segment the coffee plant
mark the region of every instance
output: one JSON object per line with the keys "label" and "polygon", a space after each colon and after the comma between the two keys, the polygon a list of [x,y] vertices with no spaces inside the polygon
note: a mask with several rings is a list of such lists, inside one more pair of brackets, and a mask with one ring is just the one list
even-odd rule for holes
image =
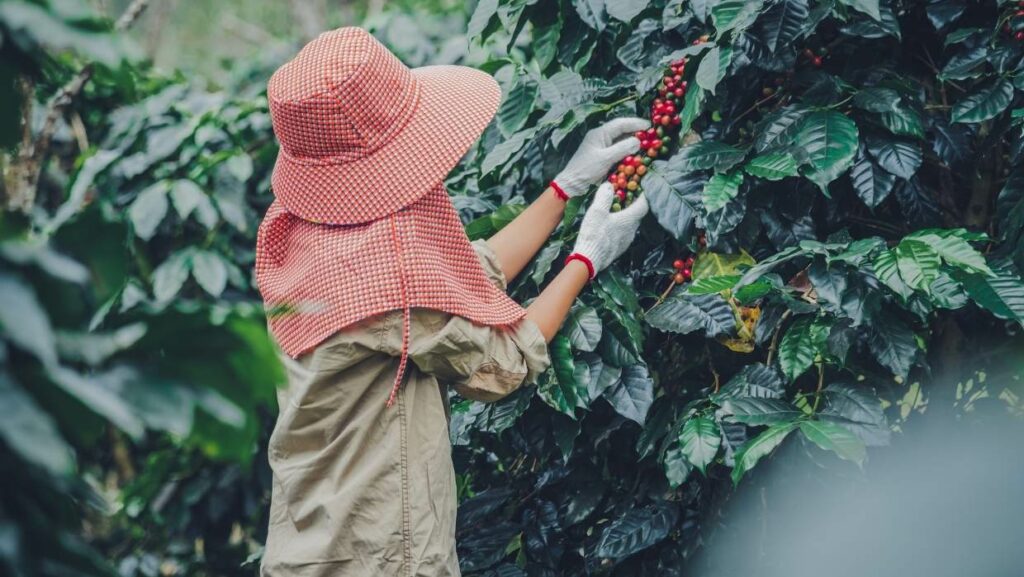
{"label": "coffee plant", "polygon": [[[369,24],[409,65],[457,62],[481,67],[499,78],[506,96],[494,122],[447,183],[471,238],[486,238],[519,213],[564,165],[587,129],[612,116],[641,115],[656,123],[639,137],[644,146],[611,170],[621,206],[644,194],[652,209],[633,248],[586,289],[551,346],[552,368],[537,382],[490,406],[453,397],[451,430],[461,502],[458,535],[463,572],[471,575],[675,575],[698,570],[706,543],[745,531],[723,516],[729,503],[764,509],[764,528],[772,530],[762,489],[779,453],[816,464],[827,483],[855,477],[893,437],[910,431],[921,412],[964,415],[986,404],[1019,417],[1024,286],[1024,179],[1021,144],[1024,17],[1015,3],[988,1],[480,0],[467,15],[444,4],[380,17]],[[251,273],[256,225],[271,199],[269,176],[276,150],[262,87],[289,50],[237,69],[217,92],[150,68],[121,34],[148,2],[135,0],[117,23],[95,17],[81,1],[0,0],[0,141],[5,211],[0,219],[0,453],[0,573],[22,576],[109,575],[253,575],[260,556],[271,482],[264,452],[282,372],[268,340]],[[523,303],[535,296],[569,251],[586,198],[569,202],[563,225],[509,290]],[[472,49],[457,45],[467,29]]]}
{"label": "coffee plant", "polygon": [[[666,575],[682,573],[714,531],[727,494],[756,482],[760,464],[782,449],[800,452],[839,472],[862,465],[920,403],[908,395],[924,389],[935,412],[956,405],[955,384],[1020,350],[1024,294],[1019,268],[1024,262],[1020,124],[1024,19],[1017,4],[992,2],[851,0],[703,1],[482,1],[468,25],[479,43],[507,48],[507,54],[483,65],[502,80],[507,94],[497,119],[451,186],[470,217],[469,234],[485,238],[523,207],[517,193],[541,191],[587,129],[611,116],[663,113],[669,93],[678,109],[679,149],[643,151],[624,160],[609,179],[621,189],[646,195],[652,212],[635,245],[583,294],[551,347],[552,367],[538,382],[495,404],[456,403],[451,430],[466,498],[460,511],[460,554],[467,574],[510,575]],[[571,246],[580,206],[570,205],[563,227],[511,290],[524,301],[536,293]],[[639,159],[652,157],[640,187],[628,188]]]}

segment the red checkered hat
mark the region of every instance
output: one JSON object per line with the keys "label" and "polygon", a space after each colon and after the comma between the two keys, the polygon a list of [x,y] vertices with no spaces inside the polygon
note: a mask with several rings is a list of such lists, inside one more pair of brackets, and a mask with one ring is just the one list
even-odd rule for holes
{"label": "red checkered hat", "polygon": [[261,224],[257,241],[256,276],[267,309],[270,327],[282,350],[297,358],[340,329],[373,315],[400,309],[404,311],[403,349],[395,382],[396,391],[407,363],[409,308],[428,308],[448,312],[486,325],[505,326],[521,319],[525,311],[488,280],[443,186],[443,180],[495,115],[501,91],[490,75],[460,66],[434,66],[410,70],[363,29],[344,28],[322,34],[273,75],[267,88],[273,126],[281,147],[271,182],[276,199]]}
{"label": "red checkered hat", "polygon": [[311,221],[335,224],[355,224],[379,219],[418,199],[441,183],[497,112],[501,91],[492,77],[480,71],[462,66],[431,66],[410,70],[370,34],[359,28],[348,27],[324,33],[304,47],[295,58],[276,71],[268,83],[268,97],[274,130],[281,147],[271,181],[276,198],[291,212]]}

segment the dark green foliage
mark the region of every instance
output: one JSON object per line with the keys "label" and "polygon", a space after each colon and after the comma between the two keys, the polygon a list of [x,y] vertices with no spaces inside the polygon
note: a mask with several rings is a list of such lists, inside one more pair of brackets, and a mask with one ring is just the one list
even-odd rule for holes
{"label": "dark green foliage", "polygon": [[[645,113],[666,60],[688,56],[684,147],[654,163],[643,184],[652,212],[635,245],[605,276],[640,299],[625,301],[602,281],[587,291],[554,348],[555,367],[539,386],[540,398],[497,438],[470,425],[458,451],[469,462],[460,469],[476,491],[514,490],[521,498],[492,511],[492,527],[515,522],[523,533],[509,530],[508,557],[490,558],[493,567],[513,560],[529,574],[661,575],[682,573],[697,543],[693,530],[712,535],[717,494],[737,483],[758,483],[755,467],[782,445],[807,452],[820,450],[862,465],[871,447],[889,443],[891,417],[883,408],[901,401],[909,382],[928,384],[935,371],[950,366],[931,352],[950,343],[935,328],[947,322],[958,326],[964,359],[998,339],[1019,346],[1020,308],[1021,185],[1015,168],[1005,185],[994,171],[1019,162],[1019,97],[1013,84],[1024,49],[1000,28],[999,16],[1017,9],[992,2],[716,2],[536,2],[519,15],[537,29],[561,28],[554,59],[525,43],[504,67],[540,85],[534,111],[520,130],[500,137],[526,153],[465,164],[465,175],[481,174],[481,190],[500,185],[535,195],[568,156],[584,131],[610,116]],[[544,519],[550,499],[586,499],[586,507],[561,505],[549,531],[582,548],[558,547],[559,563],[525,545],[534,520]],[[544,392],[566,379],[570,357],[575,359],[574,386],[594,391],[573,408]],[[692,283],[668,290],[673,259],[697,255]],[[571,451],[537,432],[557,429],[566,415],[576,418]],[[602,325],[597,347],[583,330],[577,317],[593,308]],[[611,383],[592,387],[595,371],[580,366],[621,367]],[[521,296],[536,294],[539,279],[557,273],[558,265],[520,285]],[[563,256],[571,247],[570,217],[553,247]],[[464,554],[475,556],[473,540],[459,544]],[[494,458],[504,466],[498,474],[487,469]],[[964,376],[944,373],[945,383]],[[971,213],[980,197],[983,213]]]}
{"label": "dark green foliage", "polygon": [[[1021,414],[1020,395],[996,361],[1019,355],[1024,306],[1024,183],[1021,179],[1022,45],[1000,29],[1010,3],[877,1],[481,0],[468,17],[469,35],[492,56],[479,64],[502,82],[506,97],[496,120],[447,183],[472,238],[487,238],[514,218],[564,164],[587,129],[612,116],[645,113],[668,60],[689,57],[681,149],[655,162],[642,184],[652,211],[632,248],[584,291],[551,348],[552,368],[537,382],[490,406],[453,398],[451,433],[462,501],[458,521],[459,552],[466,576],[685,574],[704,543],[722,531],[720,509],[732,491],[759,485],[761,470],[777,449],[815,458],[823,473],[852,474],[917,411],[954,406],[952,386],[982,374],[1007,390],[989,395]],[[270,201],[269,172],[276,152],[262,88],[269,70],[253,69],[247,82],[214,94],[127,63],[108,23],[68,12],[75,2],[0,1],[0,101],[38,107],[85,62],[95,63],[95,78],[75,107],[93,144],[84,152],[59,141],[31,217],[6,212],[0,224],[0,465],[10,488],[0,500],[0,574],[153,576],[165,567],[187,575],[252,575],[263,539],[271,481],[263,453],[272,422],[274,386],[283,379],[264,328],[251,273],[257,219]],[[534,297],[570,250],[584,203],[572,202],[561,227],[509,291],[521,301]],[[693,283],[673,285],[671,262],[694,252]],[[37,99],[24,103],[16,79],[38,80]],[[16,126],[18,108],[4,106],[0,126]]]}

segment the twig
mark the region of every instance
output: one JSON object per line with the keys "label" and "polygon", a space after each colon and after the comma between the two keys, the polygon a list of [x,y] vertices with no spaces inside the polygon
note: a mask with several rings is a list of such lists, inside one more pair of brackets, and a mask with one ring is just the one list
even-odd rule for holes
{"label": "twig", "polygon": [[780,318],[779,324],[775,330],[770,344],[765,364],[770,367],[775,353],[777,349],[778,342],[782,328],[785,322],[792,313],[792,310],[786,310]]}
{"label": "twig", "polygon": [[732,122],[733,126],[734,125],[747,115],[752,112],[758,108],[763,104],[772,99],[777,97],[779,93],[778,91],[774,91],[772,94],[755,102],[752,106],[735,118]]}
{"label": "twig", "polygon": [[846,219],[855,223],[875,229],[883,232],[887,232],[894,236],[903,236],[903,230],[893,225],[880,221],[873,220],[868,218],[862,217],[855,215],[848,215]]}
{"label": "twig", "polygon": [[[16,208],[27,212],[34,203],[36,191],[43,165],[43,161],[48,153],[56,130],[58,121],[63,115],[66,109],[81,92],[92,77],[94,71],[92,64],[87,64],[51,98],[48,104],[45,117],[35,141],[23,146],[19,154],[18,161],[22,168],[20,179],[12,193],[11,208]],[[134,23],[149,4],[149,0],[134,0],[114,24],[114,31],[123,32]],[[27,108],[31,101],[26,100]]]}
{"label": "twig", "polygon": [[669,295],[675,287],[678,284],[672,279],[669,284],[666,288],[661,294],[653,305],[644,311],[645,315],[651,311],[655,307],[662,303]]}
{"label": "twig", "polygon": [[825,372],[825,366],[823,361],[818,364],[818,379],[814,402],[812,408],[812,412],[817,412],[823,387]]}
{"label": "twig", "polygon": [[707,355],[708,361],[708,366],[713,376],[713,393],[718,393],[720,388],[720,375],[717,371],[714,365],[712,356],[710,348],[705,340],[705,351]]}
{"label": "twig", "polygon": [[76,112],[70,117],[71,125],[80,153],[85,153],[88,149],[90,145],[85,125],[80,114]]}

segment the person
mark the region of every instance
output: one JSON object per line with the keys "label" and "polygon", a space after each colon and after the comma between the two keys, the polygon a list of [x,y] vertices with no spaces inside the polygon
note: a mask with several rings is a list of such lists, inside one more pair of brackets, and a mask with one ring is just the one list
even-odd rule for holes
{"label": "person", "polygon": [[582,287],[628,248],[648,207],[642,197],[623,211],[612,213],[613,189],[602,185],[583,219],[574,250],[559,273],[525,310],[505,294],[506,284],[523,270],[562,219],[565,203],[602,181],[613,164],[639,148],[633,133],[648,127],[645,120],[621,117],[589,132],[568,164],[538,199],[490,239],[470,243],[442,182],[489,123],[500,103],[500,87],[487,73],[461,66],[429,66],[410,70],[369,34],[357,27],[324,32],[272,75],[267,90],[273,128],[281,147],[271,179],[275,198],[259,228],[255,276],[266,306],[270,331],[282,352],[288,382],[279,392],[279,415],[267,449],[273,477],[268,537],[261,565],[262,576],[459,576],[455,542],[456,489],[448,430],[448,386],[467,398],[494,402],[548,369],[547,342],[555,335]]}

